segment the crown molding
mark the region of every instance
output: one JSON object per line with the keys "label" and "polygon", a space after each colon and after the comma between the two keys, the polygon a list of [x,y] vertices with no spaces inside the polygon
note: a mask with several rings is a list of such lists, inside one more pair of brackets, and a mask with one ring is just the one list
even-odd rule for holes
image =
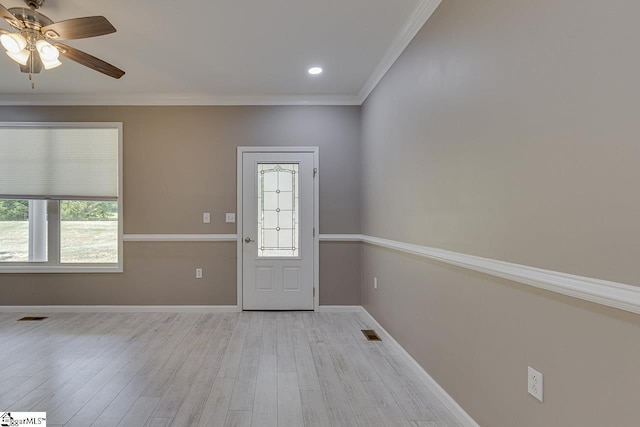
{"label": "crown molding", "polygon": [[443,0],[420,0],[409,19],[399,34],[396,36],[391,45],[370,76],[358,94],[359,106],[363,103],[404,51],[415,36],[433,14]]}
{"label": "crown molding", "polygon": [[293,95],[289,96],[269,95],[245,96],[224,96],[193,94],[124,94],[0,94],[0,106],[285,106],[290,105],[297,106],[346,105],[360,105],[359,97],[355,95]]}
{"label": "crown molding", "polygon": [[353,95],[221,95],[199,94],[134,94],[130,93],[112,94],[0,94],[0,106],[290,106],[334,106],[338,105],[357,106],[362,104],[402,53],[411,41],[432,15],[442,0],[420,0],[408,20],[402,28],[359,92]]}

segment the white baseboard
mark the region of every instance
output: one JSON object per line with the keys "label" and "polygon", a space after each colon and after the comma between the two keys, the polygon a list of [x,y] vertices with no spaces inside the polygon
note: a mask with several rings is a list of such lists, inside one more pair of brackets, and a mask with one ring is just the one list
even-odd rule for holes
{"label": "white baseboard", "polygon": [[396,341],[364,307],[361,307],[361,312],[368,316],[378,329],[384,332],[390,339],[401,351],[406,360],[413,366],[416,371],[421,373],[431,389],[441,401],[464,427],[480,427],[478,423],[447,393],[401,345]]}
{"label": "white baseboard", "polygon": [[184,305],[168,305],[164,306],[152,305],[140,305],[136,306],[132,305],[47,305],[43,306],[0,306],[0,312],[11,313],[101,313],[134,312],[168,312],[191,313],[215,313],[238,312],[241,310],[236,306],[224,306],[212,305],[208,306]]}
{"label": "white baseboard", "polygon": [[[173,312],[196,313],[240,312],[239,306],[223,306],[213,305],[207,306],[185,305],[168,305],[164,306],[152,305],[46,305],[42,306],[30,305],[28,306],[0,306],[0,312],[31,313],[82,313],[137,312]],[[318,306],[318,312],[362,312],[363,308],[360,306]]]}
{"label": "white baseboard", "polygon": [[320,312],[361,312],[364,310],[362,306],[341,306],[343,305],[337,306],[336,306],[323,305],[319,306],[317,311]]}

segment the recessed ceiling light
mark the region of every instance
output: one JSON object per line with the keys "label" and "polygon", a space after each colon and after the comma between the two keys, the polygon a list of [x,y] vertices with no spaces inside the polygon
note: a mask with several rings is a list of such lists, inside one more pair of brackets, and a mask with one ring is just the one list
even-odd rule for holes
{"label": "recessed ceiling light", "polygon": [[317,75],[322,73],[323,69],[319,67],[313,67],[308,70],[309,75],[310,74],[313,75]]}

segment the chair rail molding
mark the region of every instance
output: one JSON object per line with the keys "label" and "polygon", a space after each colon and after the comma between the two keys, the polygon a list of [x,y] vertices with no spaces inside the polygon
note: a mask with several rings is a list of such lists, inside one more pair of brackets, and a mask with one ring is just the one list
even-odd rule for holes
{"label": "chair rail molding", "polygon": [[237,234],[125,234],[123,237],[123,241],[128,242],[204,242],[233,242],[237,241]]}
{"label": "chair rail molding", "polygon": [[440,249],[360,234],[351,234],[337,235],[320,235],[320,241],[356,241],[419,256],[498,277],[534,287],[618,309],[640,314],[640,286],[636,286],[610,281],[586,277],[528,266]]}
{"label": "chair rail molding", "polygon": [[[358,242],[419,256],[509,280],[534,287],[618,309],[640,314],[640,287],[611,281],[586,277],[471,255],[446,250],[360,234],[319,234],[319,242]],[[124,242],[237,242],[237,234],[125,234],[123,238]]]}

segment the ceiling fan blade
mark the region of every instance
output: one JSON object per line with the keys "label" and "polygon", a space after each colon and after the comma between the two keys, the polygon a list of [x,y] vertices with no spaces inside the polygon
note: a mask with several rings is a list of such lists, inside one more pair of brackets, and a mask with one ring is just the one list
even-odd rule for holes
{"label": "ceiling fan blade", "polygon": [[11,25],[16,28],[21,29],[25,28],[24,27],[23,23],[18,20],[12,13],[2,5],[0,3],[0,16],[4,19]]}
{"label": "ceiling fan blade", "polygon": [[26,65],[20,65],[20,69],[22,73],[36,74],[40,73],[43,67],[43,64],[39,55],[32,51],[27,61]]}
{"label": "ceiling fan blade", "polygon": [[41,28],[42,34],[51,39],[70,40],[94,37],[108,34],[116,32],[115,28],[104,16],[94,16],[90,17],[76,18],[54,23]]}
{"label": "ceiling fan blade", "polygon": [[108,76],[118,79],[122,77],[125,73],[124,71],[102,60],[82,51],[61,43],[55,43],[54,45],[60,52],[64,56],[78,63]]}

